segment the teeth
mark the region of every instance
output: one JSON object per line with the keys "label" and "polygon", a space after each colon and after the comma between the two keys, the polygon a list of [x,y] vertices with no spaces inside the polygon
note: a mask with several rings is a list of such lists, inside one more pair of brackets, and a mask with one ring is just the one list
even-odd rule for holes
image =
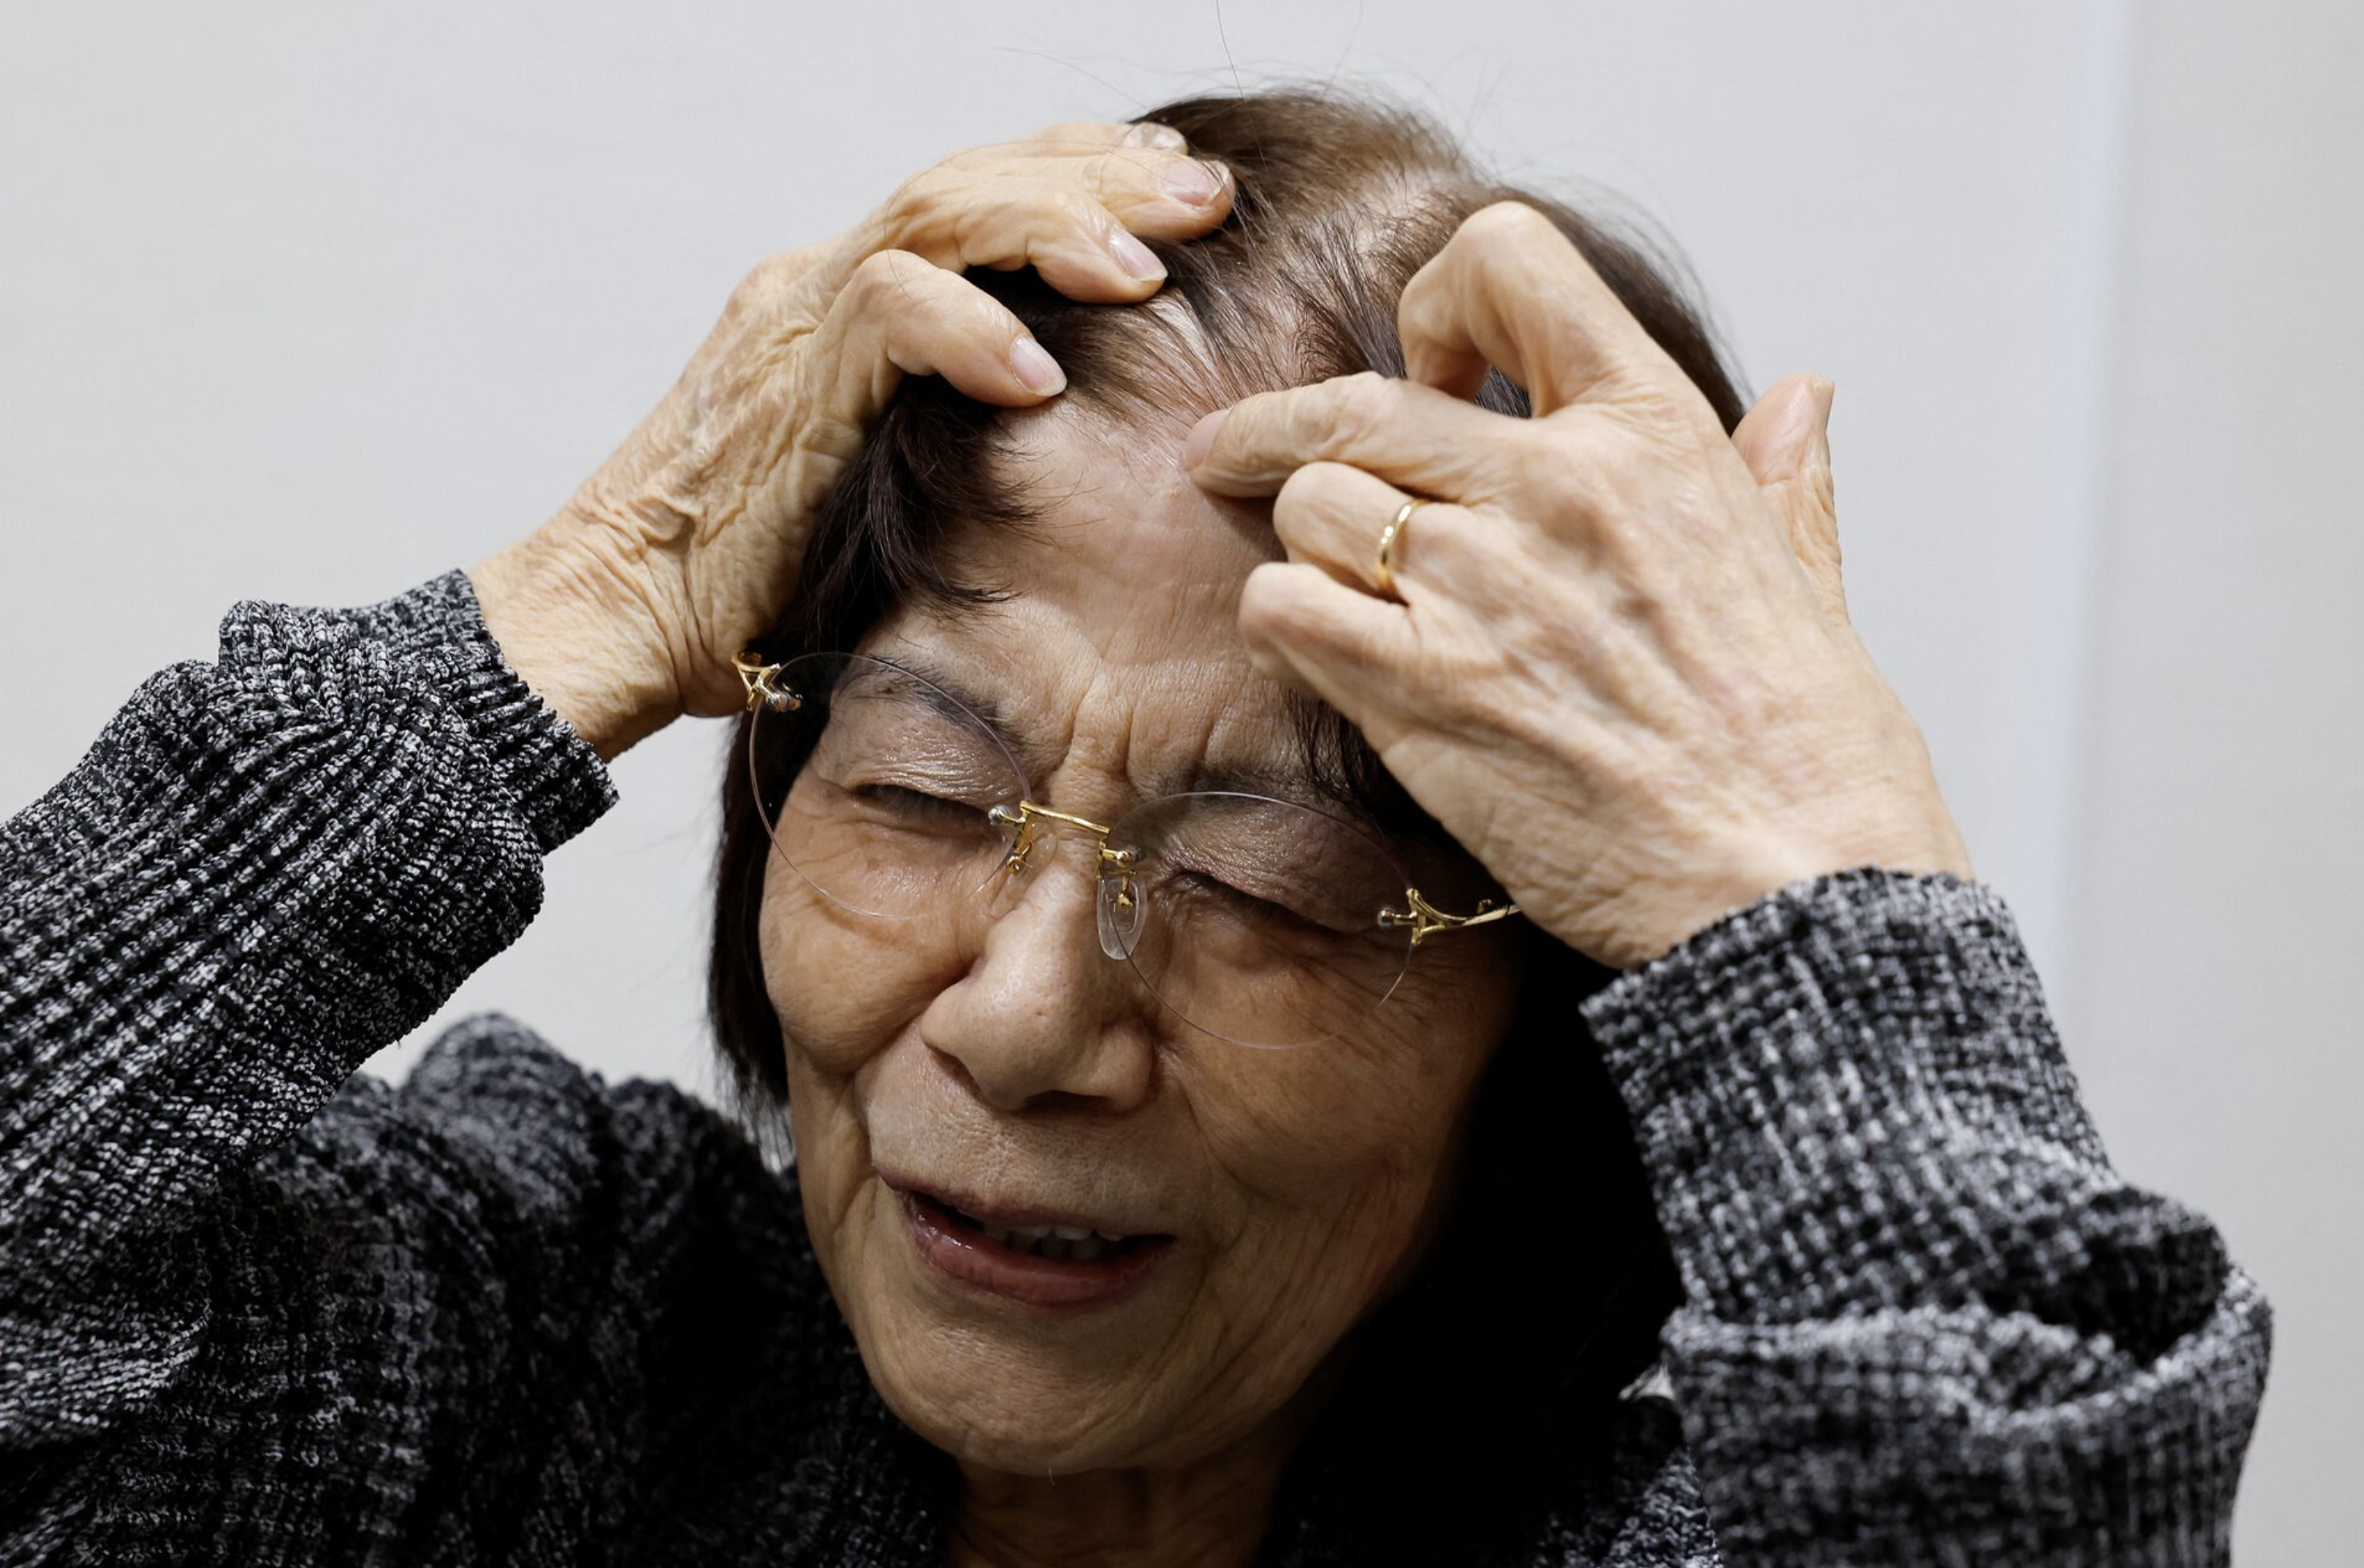
{"label": "teeth", "polygon": [[1056,1260],[1098,1261],[1112,1247],[1129,1239],[1125,1235],[1097,1230],[1087,1227],[1058,1225],[1009,1228],[976,1219],[976,1223],[988,1240],[1022,1252],[1029,1252]]}

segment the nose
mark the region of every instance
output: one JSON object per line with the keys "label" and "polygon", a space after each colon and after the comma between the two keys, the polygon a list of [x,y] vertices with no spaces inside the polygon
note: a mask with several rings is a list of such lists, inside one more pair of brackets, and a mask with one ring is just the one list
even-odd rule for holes
{"label": "nose", "polygon": [[1154,1005],[1128,966],[1103,952],[1095,920],[1098,888],[1090,843],[1056,844],[1047,836],[1038,839],[1022,873],[1008,873],[995,895],[977,954],[962,981],[939,996],[921,1019],[920,1035],[933,1050],[961,1067],[980,1098],[999,1110],[1015,1111],[1056,1101],[1081,1102],[1116,1112],[1136,1107],[1150,1095],[1156,1052]]}

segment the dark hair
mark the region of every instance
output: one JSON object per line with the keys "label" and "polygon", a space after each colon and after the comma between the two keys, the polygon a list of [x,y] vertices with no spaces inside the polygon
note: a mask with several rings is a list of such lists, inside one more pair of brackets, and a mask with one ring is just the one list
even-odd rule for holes
{"label": "dark hair", "polygon": [[[1491,1494],[1598,1439],[1616,1394],[1655,1363],[1659,1330],[1681,1293],[1623,1109],[1576,1009],[1611,973],[1531,929],[1520,935],[1521,1006],[1470,1106],[1454,1212],[1413,1282],[1364,1325],[1325,1426],[1421,1468],[1430,1487],[1456,1473]],[[1546,197],[1491,183],[1421,116],[1331,94],[1287,91],[1191,97],[1145,113],[1234,172],[1234,211],[1215,234],[1155,249],[1170,278],[1149,305],[1110,307],[1068,302],[1028,272],[971,274],[1016,313],[1069,374],[1068,396],[1125,421],[1175,424],[1252,392],[1360,372],[1403,373],[1394,307],[1404,284],[1472,212],[1498,200],[1519,199],[1548,215],[1733,428],[1744,403],[1667,254]],[[998,462],[997,410],[963,398],[931,377],[906,381],[818,517],[794,607],[764,646],[772,656],[849,647],[898,604],[977,602],[996,590],[949,576],[937,544],[954,519],[1025,528],[1035,512]],[[785,1043],[762,981],[757,923],[767,843],[738,752],[726,775],[710,985],[711,1014],[741,1118],[767,1144],[786,1119]],[[1307,701],[1294,714],[1306,761],[1397,835],[1450,841],[1405,795],[1358,734],[1329,709]],[[1497,372],[1477,399],[1497,412],[1524,416],[1526,396]],[[1544,1216],[1581,1215],[1586,1246],[1537,1240]],[[1466,1525],[1476,1498],[1464,1490],[1455,1509]]]}

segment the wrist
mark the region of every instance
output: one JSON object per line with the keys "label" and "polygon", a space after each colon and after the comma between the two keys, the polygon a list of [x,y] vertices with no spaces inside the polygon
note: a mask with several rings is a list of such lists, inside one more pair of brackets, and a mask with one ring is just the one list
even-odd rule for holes
{"label": "wrist", "polygon": [[538,531],[468,570],[487,628],[511,669],[606,762],[661,728],[682,711],[679,684],[659,620],[644,595],[634,593],[582,549],[562,547]]}
{"label": "wrist", "polygon": [[1939,805],[1932,817],[1914,811],[1888,823],[1856,821],[1840,829],[1802,840],[1772,839],[1728,848],[1722,861],[1699,865],[1693,876],[1654,897],[1641,899],[1627,925],[1631,934],[1609,961],[1621,969],[1638,967],[1689,942],[1697,934],[1776,892],[1844,872],[1878,871],[1921,876],[1945,873],[1968,884],[1977,880],[1968,854],[1949,817]]}

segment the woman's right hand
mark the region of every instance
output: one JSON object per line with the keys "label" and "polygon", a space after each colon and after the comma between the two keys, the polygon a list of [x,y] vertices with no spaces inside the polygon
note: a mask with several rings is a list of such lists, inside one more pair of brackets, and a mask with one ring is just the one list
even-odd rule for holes
{"label": "woman's right hand", "polygon": [[1064,387],[1064,376],[1010,312],[959,275],[967,267],[1033,267],[1048,285],[1076,300],[1128,304],[1154,295],[1165,273],[1136,237],[1181,240],[1212,228],[1229,212],[1233,188],[1227,171],[1190,159],[1179,135],[1165,127],[1076,122],[1030,139],[962,151],[910,180],[845,237],[770,258],[747,276],[670,393],[549,523],[470,570],[488,625],[511,666],[606,758],[682,715],[729,714],[743,698],[730,656],[774,624],[792,592],[813,516],[905,373],[939,374],[965,395],[1004,407],[1037,404]]}

